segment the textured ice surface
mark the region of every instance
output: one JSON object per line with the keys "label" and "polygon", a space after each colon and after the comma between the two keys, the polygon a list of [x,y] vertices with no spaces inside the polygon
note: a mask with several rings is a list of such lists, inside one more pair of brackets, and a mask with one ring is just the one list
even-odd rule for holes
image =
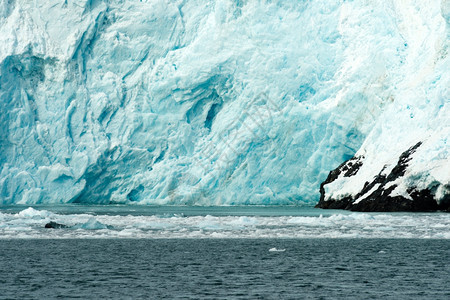
{"label": "textured ice surface", "polygon": [[[403,36],[412,50],[405,56],[404,65],[401,69],[405,74],[395,85],[393,103],[386,107],[356,155],[361,158],[362,166],[355,176],[343,177],[325,186],[326,198],[340,199],[346,196],[358,194],[366,182],[370,182],[378,173],[388,175],[396,165],[401,154],[421,141],[421,144],[409,158],[405,174],[390,184],[397,186],[389,196],[402,196],[408,200],[412,190],[429,190],[438,202],[450,200],[450,148],[449,144],[450,130],[450,62],[448,54],[450,47],[450,1],[446,0],[441,2],[441,12],[438,6],[434,9],[430,7],[418,11],[410,6],[402,13],[404,20],[398,28],[405,28]],[[435,30],[427,31],[432,26]],[[443,18],[439,18],[439,12]]]}
{"label": "textured ice surface", "polygon": [[[361,176],[372,176],[383,165],[419,140],[425,141],[423,149],[415,154],[417,163],[409,177],[412,182],[449,182],[449,61],[448,54],[450,27],[449,1],[349,1],[325,0],[303,1],[195,1],[96,1],[35,1],[17,0],[0,2],[0,203],[83,203],[264,204],[316,202],[319,196],[318,187],[329,171],[359,150],[367,159],[366,170],[361,170]],[[355,183],[336,183],[337,188],[330,188],[330,193],[350,193]],[[365,183],[362,177],[356,183]]]}
{"label": "textured ice surface", "polygon": [[[385,238],[450,239],[450,219],[446,213],[415,213],[395,214],[334,212],[323,216],[320,210],[316,209],[315,214],[270,216],[253,215],[249,216],[223,215],[186,215],[181,214],[145,215],[131,215],[81,214],[75,213],[63,214],[37,209],[29,208],[18,213],[0,213],[0,238],[102,238]],[[50,220],[68,226],[68,228],[56,229],[43,228]]]}

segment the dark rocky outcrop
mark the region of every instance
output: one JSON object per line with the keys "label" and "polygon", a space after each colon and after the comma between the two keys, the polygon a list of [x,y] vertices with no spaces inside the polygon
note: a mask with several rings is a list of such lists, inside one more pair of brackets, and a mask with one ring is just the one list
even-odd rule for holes
{"label": "dark rocky outcrop", "polygon": [[45,223],[45,228],[58,229],[64,228],[68,228],[68,226],[63,224],[57,223],[53,221],[50,222],[46,224]]}
{"label": "dark rocky outcrop", "polygon": [[450,199],[444,199],[439,205],[434,197],[434,193],[437,186],[430,189],[419,190],[415,188],[410,188],[407,192],[410,199],[399,195],[391,196],[391,192],[397,187],[393,182],[404,175],[411,159],[411,155],[423,144],[419,142],[401,154],[396,165],[388,175],[383,174],[384,167],[379,173],[371,182],[366,182],[360,192],[353,196],[348,196],[341,199],[331,199],[325,200],[325,185],[334,181],[341,176],[350,177],[356,174],[363,163],[363,157],[354,157],[343,163],[337,168],[330,172],[326,180],[321,184],[320,189],[321,196],[319,202],[315,207],[327,209],[343,209],[355,211],[372,212],[386,212],[409,211],[415,212],[424,211],[434,211],[439,210],[450,211]]}
{"label": "dark rocky outcrop", "polygon": [[325,201],[325,191],[324,187],[325,185],[334,181],[335,181],[342,173],[344,177],[349,177],[357,174],[359,169],[362,165],[363,156],[353,157],[339,165],[335,170],[330,171],[329,175],[325,181],[321,183],[320,188],[320,195],[321,193],[320,202],[315,206],[320,208],[339,209],[347,209],[347,206],[351,203],[352,199],[350,197],[342,199],[338,201]]}

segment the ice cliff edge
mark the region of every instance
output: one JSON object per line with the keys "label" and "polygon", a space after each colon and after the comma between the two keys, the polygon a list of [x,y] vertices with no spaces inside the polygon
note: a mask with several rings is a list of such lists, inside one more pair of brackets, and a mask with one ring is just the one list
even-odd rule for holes
{"label": "ice cliff edge", "polygon": [[[330,173],[320,188],[321,197],[317,207],[348,209],[358,211],[422,211],[443,210],[450,211],[450,168],[448,139],[450,135],[450,113],[449,109],[450,95],[450,82],[449,75],[450,65],[448,56],[450,36],[450,1],[441,1],[441,14],[446,24],[446,29],[442,31],[442,41],[441,48],[429,48],[429,64],[416,57],[420,65],[402,85],[396,100],[404,106],[394,105],[382,113],[376,124],[355,156],[342,164]],[[411,104],[417,99],[416,108]]]}
{"label": "ice cliff edge", "polygon": [[433,201],[447,201],[449,193],[449,56],[449,0],[432,3],[428,1],[373,1],[369,3],[316,0],[312,1],[140,1],[34,1],[2,1],[0,10],[0,203],[130,203],[153,204],[288,204],[317,203],[320,184],[332,168],[353,157],[362,165],[351,177],[340,176],[322,186],[324,201],[353,198],[380,174],[389,174],[405,151],[420,143],[408,159],[408,167],[393,185],[392,193],[406,197],[411,188],[428,189]]}

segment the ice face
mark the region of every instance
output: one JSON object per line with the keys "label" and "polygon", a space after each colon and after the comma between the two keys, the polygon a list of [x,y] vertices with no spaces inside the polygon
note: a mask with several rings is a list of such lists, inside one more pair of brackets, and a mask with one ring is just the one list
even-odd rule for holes
{"label": "ice face", "polygon": [[[407,10],[403,13],[406,21],[400,28],[409,27],[403,35],[408,42],[408,47],[412,49],[404,59],[404,65],[401,69],[404,73],[404,79],[396,83],[395,97],[393,103],[385,108],[359,150],[355,156],[363,158],[362,166],[355,176],[342,177],[330,184],[325,186],[326,198],[341,199],[347,196],[353,196],[362,190],[365,184],[372,181],[377,175],[388,175],[396,165],[402,153],[415,145],[420,145],[408,159],[404,175],[391,182],[386,188],[392,187],[395,189],[389,195],[393,197],[400,196],[407,199],[411,199],[411,193],[427,190],[439,204],[450,203],[450,149],[449,145],[450,129],[450,60],[448,56],[450,30],[449,13],[450,1],[441,1],[441,12],[429,8],[423,15],[412,10]],[[435,16],[436,31],[426,33],[425,28]],[[359,201],[369,194],[361,196]],[[440,12],[443,18],[438,17]]]}
{"label": "ice face", "polygon": [[[415,139],[415,129],[420,127],[420,140],[437,133],[429,142],[435,164],[443,166],[441,158],[448,164],[449,61],[448,56],[448,2],[413,1],[409,5],[374,1],[370,3],[331,1],[169,1],[67,1],[58,4],[17,0],[0,3],[0,203],[86,203],[221,204],[292,204],[317,202],[320,183],[330,170],[359,150],[376,162],[402,151]],[[425,152],[418,173],[427,172],[428,157]],[[426,180],[450,180],[444,170],[440,178],[430,177]]]}

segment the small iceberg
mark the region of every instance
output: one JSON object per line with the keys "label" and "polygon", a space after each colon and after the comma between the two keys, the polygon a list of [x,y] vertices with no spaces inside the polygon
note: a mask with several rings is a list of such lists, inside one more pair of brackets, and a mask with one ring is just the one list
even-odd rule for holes
{"label": "small iceberg", "polygon": [[21,218],[32,219],[36,220],[39,219],[44,219],[49,217],[53,217],[54,215],[53,213],[46,210],[38,210],[31,207],[28,208],[23,210],[15,215]]}
{"label": "small iceberg", "polygon": [[273,247],[275,248],[271,248],[270,247],[269,252],[284,252],[287,250],[285,249],[280,249]]}
{"label": "small iceberg", "polygon": [[75,225],[73,228],[80,229],[92,230],[111,229],[112,226],[109,226],[102,223],[98,221],[94,218],[92,217],[86,222],[82,224]]}

